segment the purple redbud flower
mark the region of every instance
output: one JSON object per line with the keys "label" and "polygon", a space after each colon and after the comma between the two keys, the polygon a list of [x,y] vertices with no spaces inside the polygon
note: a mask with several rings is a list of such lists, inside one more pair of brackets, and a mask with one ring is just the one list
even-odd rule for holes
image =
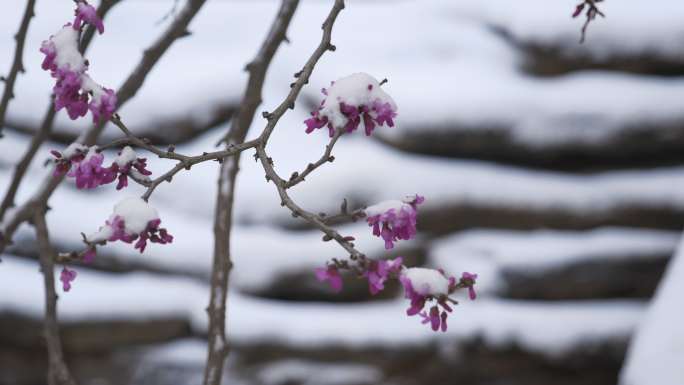
{"label": "purple redbud flower", "polygon": [[113,90],[102,87],[102,91],[98,97],[93,97],[88,107],[91,111],[94,123],[99,123],[101,119],[106,121],[112,116],[116,108],[117,98]]}
{"label": "purple redbud flower", "polygon": [[324,268],[316,268],[315,271],[316,278],[321,282],[328,281],[330,285],[335,292],[338,292],[342,290],[343,283],[337,267],[333,266],[329,266]]}
{"label": "purple redbud flower", "polygon": [[376,127],[386,125],[393,127],[397,108],[392,98],[384,92],[376,79],[366,73],[356,73],[331,83],[330,89],[322,89],[322,93],[326,96],[317,109],[311,113],[312,117],[304,121],[307,127],[305,132],[310,133],[327,125],[330,137],[334,136],[335,130],[343,130],[347,133],[351,133],[358,128],[363,120],[365,135],[370,136]]}
{"label": "purple redbud flower", "polygon": [[[403,270],[399,278],[405,290],[405,297],[410,300],[410,306],[406,312],[409,317],[417,314],[423,318],[422,323],[429,323],[434,331],[440,330],[447,331],[447,321],[448,312],[452,312],[452,308],[448,305],[449,281],[442,271],[438,270],[423,268],[411,268]],[[423,310],[427,302],[433,300],[437,303],[430,308],[429,313]],[[440,306],[442,309],[440,313]]]}
{"label": "purple redbud flower", "polygon": [[385,248],[390,249],[394,247],[394,243],[398,240],[408,240],[413,238],[417,232],[416,228],[417,220],[417,205],[424,202],[424,197],[417,195],[407,197],[401,201],[395,200],[382,202],[369,207],[365,211],[367,218],[367,222],[373,229],[373,235],[381,237],[385,242]]}
{"label": "purple redbud flower", "polygon": [[60,280],[62,283],[64,292],[68,292],[71,288],[71,284],[75,279],[78,273],[74,270],[70,270],[66,268],[66,265],[61,272],[60,276]]}
{"label": "purple redbud flower", "polygon": [[474,287],[477,278],[477,274],[472,274],[467,272],[463,272],[462,275],[460,282],[463,285],[468,288],[469,296],[470,300],[475,300],[476,298],[476,293]]}
{"label": "purple redbud flower", "polygon": [[97,152],[93,146],[83,160],[79,162],[74,163],[74,166],[67,175],[69,177],[74,177],[76,180],[76,186],[80,189],[91,189],[99,186],[103,184],[111,183],[115,179],[116,175],[111,169],[102,167],[102,165],[104,158],[103,154]]}
{"label": "purple redbud flower", "polygon": [[75,12],[76,16],[73,23],[73,28],[77,30],[81,29],[81,22],[85,22],[90,24],[94,26],[98,31],[101,35],[104,31],[104,26],[102,21],[98,15],[95,8],[88,4],[84,1],[79,1],[77,4],[77,8]]}
{"label": "purple redbud flower", "polygon": [[399,273],[402,267],[402,257],[398,257],[393,260],[389,260],[370,261],[368,268],[364,273],[364,276],[368,279],[370,294],[375,295],[384,289],[384,282],[388,279],[390,274],[394,273],[395,274]]}

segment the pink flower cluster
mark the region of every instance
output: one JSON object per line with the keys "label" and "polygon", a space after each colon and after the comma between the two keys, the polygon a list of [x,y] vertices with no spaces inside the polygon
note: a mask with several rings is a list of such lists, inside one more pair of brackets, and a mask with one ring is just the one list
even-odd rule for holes
{"label": "pink flower cluster", "polygon": [[111,183],[118,178],[117,191],[128,186],[128,177],[132,174],[140,178],[147,178],[151,173],[146,167],[146,158],[138,158],[133,150],[128,146],[119,152],[119,155],[109,167],[103,167],[104,157],[95,146],[89,149],[84,146],[76,144],[69,147],[62,153],[52,149],[51,153],[55,158],[56,165],[54,175],[61,175],[67,173],[68,177],[75,178],[77,189],[91,189],[102,185]]}
{"label": "pink flower cluster", "polygon": [[75,279],[77,275],[77,272],[73,270],[70,270],[65,267],[63,267],[63,268],[60,275],[60,280],[62,283],[63,290],[66,292],[70,290],[71,288],[71,284]]}
{"label": "pink flower cluster", "polygon": [[401,201],[386,201],[367,208],[365,211],[367,216],[367,222],[373,229],[373,235],[381,237],[385,242],[385,249],[392,249],[395,241],[402,240],[410,240],[416,235],[417,211],[417,206],[424,202],[424,197],[416,194],[408,197]]}
{"label": "pink flower cluster", "polygon": [[323,88],[322,92],[326,97],[315,111],[311,112],[312,117],[304,121],[307,134],[323,127],[328,127],[330,137],[334,136],[335,130],[340,129],[350,133],[357,129],[363,120],[365,132],[367,136],[371,135],[376,126],[382,126],[386,124],[390,127],[394,126],[394,119],[397,115],[396,106],[390,97],[381,89],[380,84],[372,76],[362,73],[356,73],[331,83],[330,89]]}
{"label": "pink flower cluster", "polygon": [[82,23],[88,23],[94,26],[100,33],[104,33],[104,26],[93,7],[82,0],[78,0],[73,23],[68,23],[58,32],[42,43],[40,50],[45,56],[42,65],[43,70],[50,71],[52,77],[57,81],[53,89],[55,96],[55,109],[58,111],[64,108],[72,120],[86,115],[90,109],[95,123],[109,119],[116,108],[116,96],[113,90],[101,86],[96,83],[86,74],[88,64],[79,51],[79,37]]}
{"label": "pink flower cluster", "polygon": [[143,253],[149,240],[153,243],[165,244],[173,242],[173,236],[169,234],[165,228],[159,228],[161,221],[159,218],[150,220],[144,230],[139,233],[129,233],[126,231],[125,220],[120,216],[116,215],[111,220],[107,220],[105,226],[109,227],[110,236],[105,240],[110,241],[115,241],[119,240],[128,243],[138,240],[133,247]]}

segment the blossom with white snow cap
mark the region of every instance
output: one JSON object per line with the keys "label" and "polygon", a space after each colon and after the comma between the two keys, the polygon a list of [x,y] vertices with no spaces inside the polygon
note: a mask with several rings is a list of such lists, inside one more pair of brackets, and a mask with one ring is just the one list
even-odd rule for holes
{"label": "blossom with white snow cap", "polygon": [[101,227],[98,231],[86,237],[86,241],[90,244],[102,244],[108,241],[115,241],[120,240],[127,243],[131,243],[136,240],[134,247],[142,253],[146,247],[148,239],[154,243],[166,244],[173,242],[173,236],[170,235],[165,228],[159,228],[161,222],[157,210],[140,198],[130,197],[124,199],[115,206],[112,214],[106,222],[105,226]]}
{"label": "blossom with white snow cap", "polygon": [[53,89],[55,96],[55,110],[67,109],[68,116],[73,120],[83,116],[90,110],[95,123],[109,119],[116,108],[116,96],[113,90],[103,87],[95,82],[86,74],[88,63],[79,50],[79,39],[83,22],[93,25],[100,33],[104,33],[104,27],[94,8],[82,0],[77,1],[74,22],[65,25],[55,34],[41,44],[40,50],[45,56],[42,64],[42,68],[49,71],[56,82]]}
{"label": "blossom with white snow cap", "polygon": [[318,109],[311,113],[312,117],[306,120],[306,133],[310,133],[327,125],[330,137],[334,136],[335,129],[344,130],[349,133],[357,129],[363,119],[366,136],[370,136],[375,127],[386,124],[393,128],[397,109],[396,103],[381,87],[381,83],[371,76],[365,73],[355,73],[331,83],[328,89],[322,89],[323,94],[327,96],[321,103]]}
{"label": "blossom with white snow cap", "polygon": [[392,200],[380,202],[365,209],[368,224],[373,227],[373,234],[382,238],[385,242],[385,249],[392,249],[396,240],[410,240],[416,235],[417,213],[417,206],[425,201],[424,197],[417,194],[408,196],[402,200]]}

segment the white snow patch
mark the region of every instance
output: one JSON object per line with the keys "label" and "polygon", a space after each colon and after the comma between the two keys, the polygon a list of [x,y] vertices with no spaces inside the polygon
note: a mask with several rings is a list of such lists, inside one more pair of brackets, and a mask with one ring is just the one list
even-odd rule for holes
{"label": "white snow patch", "polygon": [[682,327],[684,323],[684,309],[682,305],[682,293],[684,293],[684,239],[683,237],[676,254],[673,258],[661,283],[657,290],[655,297],[629,348],[626,360],[620,376],[620,384],[625,385],[657,384],[662,385],[681,385],[684,380],[684,331]]}
{"label": "white snow patch", "polygon": [[[344,127],[348,119],[340,110],[340,103],[344,103],[351,106],[358,106],[363,105],[370,106],[377,101],[384,104],[388,103],[392,106],[392,110],[396,111],[397,107],[394,101],[381,87],[378,81],[373,77],[365,73],[354,73],[354,74],[338,79],[327,90],[327,95],[325,101],[319,114],[328,118],[332,123],[334,127]],[[371,110],[370,114],[374,114]]]}
{"label": "white snow patch", "polygon": [[72,142],[65,150],[63,150],[62,154],[63,158],[67,160],[73,156],[78,154],[79,153],[84,153],[88,151],[88,147],[82,144],[76,142]]}
{"label": "white snow patch", "polygon": [[428,294],[436,296],[448,294],[448,281],[441,272],[433,269],[417,267],[412,268],[407,268],[402,270],[402,275],[406,276],[411,282],[413,289],[420,294],[426,295]]}
{"label": "white snow patch", "polygon": [[129,146],[125,146],[121,151],[121,153],[116,157],[114,161],[119,167],[123,167],[137,159],[137,153]]}
{"label": "white snow patch", "polygon": [[50,38],[56,51],[56,56],[55,61],[58,68],[67,68],[72,71],[79,72],[85,68],[85,60],[78,49],[78,39],[79,35],[77,31],[69,25],[70,26],[65,26],[58,32]]}
{"label": "white snow patch", "polygon": [[123,217],[126,233],[131,234],[138,234],[142,232],[146,229],[149,222],[159,218],[157,210],[140,198],[134,197],[129,197],[119,202],[114,208],[113,215]]}
{"label": "white snow patch", "polygon": [[295,383],[306,385],[325,385],[360,384],[375,384],[379,383],[383,376],[381,371],[373,366],[353,363],[324,363],[295,359],[287,359],[264,365],[258,373],[258,377],[263,384],[268,385],[272,384]]}

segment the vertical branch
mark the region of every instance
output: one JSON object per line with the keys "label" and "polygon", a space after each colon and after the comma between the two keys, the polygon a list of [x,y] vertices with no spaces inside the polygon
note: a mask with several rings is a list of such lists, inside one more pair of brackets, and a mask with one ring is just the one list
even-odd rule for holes
{"label": "vertical branch", "polygon": [[[43,118],[40,128],[34,135],[26,151],[15,167],[12,179],[0,205],[0,222],[2,222],[7,210],[14,205],[14,200],[23,179],[32,161],[41,145],[44,143],[51,131],[56,115],[54,101],[51,101]],[[97,13],[103,21],[109,10],[121,0],[102,0],[97,10]],[[86,51],[92,41],[95,30],[90,24],[88,27],[81,41],[79,49],[83,53]],[[2,130],[2,116],[0,116],[0,130]]]}
{"label": "vertical branch", "polygon": [[4,79],[5,83],[5,87],[3,95],[0,101],[0,137],[2,137],[2,131],[4,127],[6,113],[9,102],[14,96],[14,85],[19,72],[25,72],[23,61],[23,54],[28,27],[31,19],[34,15],[34,10],[35,0],[28,0],[21,24],[17,33],[15,36],[16,46],[13,62],[8,76]]}
{"label": "vertical branch", "polygon": [[[214,222],[214,256],[212,269],[210,302],[207,309],[209,320],[208,352],[204,378],[204,385],[220,385],[225,359],[230,351],[225,332],[226,306],[229,277],[232,266],[230,247],[231,229],[236,177],[239,171],[240,154],[224,159],[220,168]],[[231,123],[231,127],[224,140],[229,148],[244,142],[255,113],[262,100],[262,90],[266,73],[274,55],[281,43],[287,40],[286,32],[299,2],[298,0],[283,0],[277,15],[257,55],[246,67],[250,74],[246,89],[237,114]]]}
{"label": "vertical branch", "polygon": [[48,372],[47,376],[49,385],[76,385],[64,361],[57,319],[57,296],[54,285],[54,261],[55,253],[51,246],[45,217],[45,212],[46,206],[35,210],[33,219],[39,247],[41,272],[44,278],[45,300],[44,336],[47,344],[48,362]]}

